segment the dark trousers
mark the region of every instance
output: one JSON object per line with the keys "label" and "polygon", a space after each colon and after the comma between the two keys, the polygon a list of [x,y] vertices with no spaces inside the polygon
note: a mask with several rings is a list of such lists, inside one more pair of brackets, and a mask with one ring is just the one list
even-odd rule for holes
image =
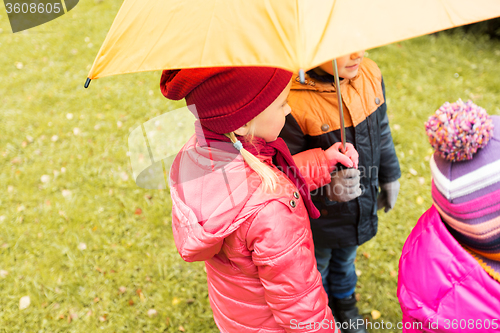
{"label": "dark trousers", "polygon": [[329,296],[340,299],[348,297],[354,292],[357,281],[357,276],[355,270],[354,261],[356,257],[356,253],[358,246],[333,249],[329,248],[321,248],[315,247],[315,255],[317,263],[317,267],[321,275],[324,288]]}

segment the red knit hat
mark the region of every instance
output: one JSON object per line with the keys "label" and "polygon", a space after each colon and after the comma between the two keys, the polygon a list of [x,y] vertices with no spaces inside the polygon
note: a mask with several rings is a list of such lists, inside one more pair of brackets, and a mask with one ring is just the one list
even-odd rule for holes
{"label": "red knit hat", "polygon": [[188,107],[194,104],[195,108],[190,107],[191,112],[200,120],[201,124],[214,132],[222,134],[231,132],[243,126],[267,108],[281,93],[290,81],[293,73],[281,69],[265,67],[219,67],[217,68],[204,68],[173,70],[165,70],[162,75],[160,85],[163,96],[173,100],[179,100],[185,97]]}

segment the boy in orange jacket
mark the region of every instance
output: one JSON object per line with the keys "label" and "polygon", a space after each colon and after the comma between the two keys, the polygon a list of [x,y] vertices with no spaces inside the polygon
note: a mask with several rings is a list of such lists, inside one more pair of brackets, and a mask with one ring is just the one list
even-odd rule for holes
{"label": "boy in orange jacket", "polygon": [[[386,213],[394,207],[399,190],[400,169],[390,131],[385,100],[385,89],[381,73],[378,67],[372,60],[364,58],[364,51],[351,54],[337,59],[343,105],[347,142],[353,144],[359,155],[359,168],[336,168],[331,175],[331,183],[311,193],[314,203],[321,213],[320,218],[311,220],[318,269],[321,273],[324,287],[330,297],[330,304],[338,321],[343,323],[343,333],[367,332],[358,311],[354,292],[357,280],[354,264],[357,247],[370,239],[376,234],[378,225],[377,210],[384,208]],[[288,100],[292,110],[280,135],[286,142],[292,154],[318,148],[325,150],[341,140],[336,86],[334,82],[332,62],[327,62],[307,73],[305,83],[301,84],[298,76],[295,77]],[[307,162],[297,161],[300,166]],[[293,158],[300,159],[300,154]]]}

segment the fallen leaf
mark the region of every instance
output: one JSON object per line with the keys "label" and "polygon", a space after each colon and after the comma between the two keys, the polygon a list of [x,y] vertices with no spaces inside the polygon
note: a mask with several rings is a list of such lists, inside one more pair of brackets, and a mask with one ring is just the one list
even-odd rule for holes
{"label": "fallen leaf", "polygon": [[46,183],[50,180],[50,176],[48,175],[42,175],[41,177],[41,181],[42,183]]}
{"label": "fallen leaf", "polygon": [[424,199],[420,196],[418,196],[416,200],[417,204],[422,205],[424,203]]}
{"label": "fallen leaf", "polygon": [[52,141],[55,142],[60,138],[56,135],[53,135],[51,138]]}
{"label": "fallen leaf", "polygon": [[191,304],[195,302],[195,299],[189,298],[191,299],[187,299],[186,302],[187,304]]}
{"label": "fallen leaf", "polygon": [[157,315],[158,314],[156,310],[154,309],[149,309],[147,313],[149,317],[152,317]]}
{"label": "fallen leaf", "polygon": [[101,300],[97,297],[95,297],[93,301],[95,302],[93,303],[96,303],[100,301]]}
{"label": "fallen leaf", "polygon": [[142,209],[140,208],[136,208],[135,212],[133,213],[136,215],[141,215],[142,213]]}
{"label": "fallen leaf", "polygon": [[357,269],[356,268],[355,272],[357,276],[358,276],[362,275],[362,271]]}
{"label": "fallen leaf", "polygon": [[359,293],[356,293],[355,296],[356,301],[359,302],[361,298],[361,297]]}
{"label": "fallen leaf", "polygon": [[419,179],[418,180],[420,185],[424,185],[425,183],[425,178],[423,177],[419,177]]}
{"label": "fallen leaf", "polygon": [[183,326],[181,324],[178,329],[180,330],[178,331],[185,332],[185,330]]}
{"label": "fallen leaf", "polygon": [[65,212],[61,210],[59,211],[59,215],[65,219],[67,222],[68,220],[68,218]]}
{"label": "fallen leaf", "polygon": [[398,273],[397,272],[393,270],[393,271],[390,272],[390,275],[393,277],[397,277],[398,275]]}
{"label": "fallen leaf", "polygon": [[87,247],[85,243],[81,243],[78,245],[78,249],[82,251],[87,249]]}
{"label": "fallen leaf", "polygon": [[15,157],[11,162],[13,164],[20,164],[22,162],[20,158],[19,157]]}
{"label": "fallen leaf", "polygon": [[24,296],[20,298],[19,305],[19,309],[21,310],[25,309],[30,306],[31,301],[29,296]]}
{"label": "fallen leaf", "polygon": [[180,300],[176,297],[175,296],[172,300],[172,305],[174,305],[174,306],[180,303]]}
{"label": "fallen leaf", "polygon": [[100,316],[99,319],[101,322],[105,322],[106,320],[106,316]]}
{"label": "fallen leaf", "polygon": [[124,293],[125,293],[127,289],[126,288],[125,286],[120,286],[119,288],[119,292],[123,294]]}
{"label": "fallen leaf", "polygon": [[381,317],[381,313],[380,312],[376,310],[372,310],[371,313],[372,318],[375,320],[376,320]]}
{"label": "fallen leaf", "polygon": [[6,278],[9,273],[8,271],[4,270],[0,270],[0,278]]}
{"label": "fallen leaf", "polygon": [[409,171],[412,175],[416,176],[418,174],[416,170],[412,168],[410,168]]}
{"label": "fallen leaf", "polygon": [[370,256],[370,253],[366,252],[363,252],[363,256],[367,258],[370,258],[371,254]]}
{"label": "fallen leaf", "polygon": [[128,302],[129,305],[132,306],[134,305],[134,302],[131,298]]}

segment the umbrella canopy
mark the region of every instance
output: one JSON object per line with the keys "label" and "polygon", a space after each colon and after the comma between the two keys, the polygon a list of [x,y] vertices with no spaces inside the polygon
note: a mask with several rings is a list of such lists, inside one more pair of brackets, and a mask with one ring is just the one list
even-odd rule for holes
{"label": "umbrella canopy", "polygon": [[402,0],[250,0],[125,0],[91,68],[88,78],[93,79],[117,74],[168,69],[225,66],[269,66],[282,68],[297,72],[301,69],[307,70],[334,58],[364,49],[368,49],[429,33],[500,16],[500,0],[422,0],[418,1]]}

